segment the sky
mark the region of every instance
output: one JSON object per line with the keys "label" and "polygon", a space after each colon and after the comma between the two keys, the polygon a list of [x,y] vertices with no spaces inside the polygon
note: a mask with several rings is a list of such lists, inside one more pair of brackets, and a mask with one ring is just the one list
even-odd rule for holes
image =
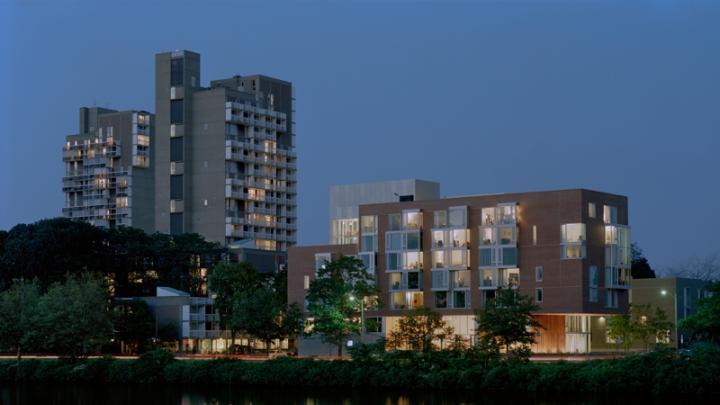
{"label": "sky", "polygon": [[654,267],[668,266],[692,256],[704,256],[720,251],[720,15],[720,1],[623,0],[387,1],[133,1],[7,0],[0,4],[0,229],[59,215],[63,206],[61,150],[64,136],[78,131],[78,107],[96,105],[119,109],[154,109],[154,53],[186,48],[202,54],[202,84],[231,75],[260,73],[292,81],[296,89],[296,134],[298,161],[298,243],[305,244],[327,243],[329,185],[419,177],[440,182],[442,196],[574,188],[588,188],[629,196],[632,239],[640,245]]}

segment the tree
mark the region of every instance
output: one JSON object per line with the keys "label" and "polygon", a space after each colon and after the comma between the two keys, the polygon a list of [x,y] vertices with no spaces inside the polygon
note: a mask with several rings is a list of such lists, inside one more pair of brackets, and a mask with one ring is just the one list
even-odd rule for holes
{"label": "tree", "polygon": [[720,277],[720,253],[716,253],[702,257],[692,257],[667,268],[664,271],[665,275],[668,276],[692,278],[707,281],[717,281]]}
{"label": "tree", "polygon": [[281,339],[300,332],[302,327],[302,315],[297,305],[287,306],[281,297],[282,293],[268,288],[261,288],[251,294],[247,294],[236,300],[233,310],[236,320],[245,332],[262,339],[265,344],[266,352],[269,356],[271,342],[276,339]]}
{"label": "tree", "polygon": [[323,341],[338,346],[338,356],[342,355],[342,347],[349,336],[361,332],[361,326],[359,320],[361,313],[361,307],[364,303],[366,298],[377,296],[379,292],[374,284],[374,278],[365,269],[362,261],[353,257],[343,256],[338,259],[330,262],[318,270],[316,278],[311,282],[308,292],[308,310],[313,319],[311,334],[320,334]]}
{"label": "tree", "polygon": [[[235,335],[243,329],[243,314],[235,310],[237,306],[237,302],[244,299],[256,292],[264,286],[262,277],[250,264],[242,262],[240,263],[226,263],[224,262],[217,265],[212,271],[209,277],[209,288],[215,294],[214,307],[219,314],[221,327],[226,330],[229,330],[231,335],[231,341],[234,342]],[[229,351],[231,345],[227,345]]]}
{"label": "tree", "polygon": [[668,337],[669,332],[673,326],[673,322],[669,321],[665,312],[661,309],[656,307],[654,311],[650,304],[642,305],[631,305],[630,308],[632,322],[634,330],[634,338],[643,343],[644,350],[648,350],[651,345],[655,345],[658,342],[665,342]]}
{"label": "tree", "polygon": [[16,280],[10,288],[0,293],[0,350],[12,350],[16,353],[19,361],[23,352],[34,346],[31,338],[32,332],[38,328],[37,321],[37,306],[40,295],[39,281],[27,282]]}
{"label": "tree", "polygon": [[657,277],[656,276],[655,272],[651,267],[647,259],[644,255],[642,250],[634,241],[631,245],[631,275],[633,279],[653,278]]}
{"label": "tree", "polygon": [[435,341],[439,341],[441,351],[445,340],[452,340],[454,335],[454,328],[448,325],[442,320],[442,316],[429,308],[424,307],[407,311],[399,321],[397,332],[393,337],[396,341],[392,343],[396,348],[405,346],[413,350],[424,352],[428,352],[433,350]]}
{"label": "tree", "polygon": [[104,282],[99,276],[88,273],[83,273],[79,275],[68,275],[64,283],[57,282],[52,284],[45,295],[39,299],[38,308],[39,329],[43,334],[42,342],[45,349],[63,355],[74,357],[96,353],[103,343],[107,342],[112,330],[112,326],[108,306],[108,298]]}
{"label": "tree", "polygon": [[629,351],[635,336],[630,314],[624,314],[622,315],[617,315],[609,317],[607,321],[607,334],[609,338],[615,341],[617,345],[621,345],[625,351]]}
{"label": "tree", "polygon": [[680,322],[678,326],[682,330],[687,332],[692,340],[705,341],[713,343],[720,343],[720,281],[715,281],[707,286],[706,289],[710,294],[706,297],[700,300],[697,311]]}
{"label": "tree", "polygon": [[533,303],[532,298],[522,294],[516,289],[509,289],[499,288],[495,299],[489,302],[476,312],[476,320],[480,343],[484,346],[503,348],[509,353],[512,347],[526,348],[534,342],[534,329],[543,328],[539,321],[532,317],[532,313],[538,310],[538,306]]}
{"label": "tree", "polygon": [[628,314],[618,315],[610,317],[607,322],[607,334],[612,339],[627,352],[635,341],[641,342],[645,350],[656,343],[664,341],[667,337],[668,331],[672,328],[673,323],[667,319],[666,313],[659,308],[654,309],[649,305],[635,305],[631,304],[629,310]]}
{"label": "tree", "polygon": [[134,300],[117,302],[113,309],[113,318],[114,336],[121,341],[132,344],[136,347],[139,352],[145,351],[148,342],[155,334],[155,323],[147,303],[142,300]]}

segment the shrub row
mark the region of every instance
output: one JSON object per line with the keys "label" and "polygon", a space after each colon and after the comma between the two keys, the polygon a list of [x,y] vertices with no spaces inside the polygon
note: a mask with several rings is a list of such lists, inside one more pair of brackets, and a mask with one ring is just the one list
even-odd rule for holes
{"label": "shrub row", "polygon": [[316,387],[385,387],[396,388],[546,392],[553,393],[647,393],[708,394],[720,392],[720,348],[713,346],[699,346],[689,354],[666,350],[628,356],[624,358],[581,362],[546,362],[540,363],[498,360],[489,362],[481,362],[467,354],[450,352],[423,354],[416,353],[363,360],[319,360],[283,358],[265,361],[250,361],[226,359],[206,360],[174,360],[171,354],[160,351],[151,352],[136,360],[117,360],[108,358],[80,360],[62,359],[29,359],[21,361],[19,369],[15,361],[8,360],[0,361],[0,381],[26,381],[140,383],[227,384],[253,386]]}

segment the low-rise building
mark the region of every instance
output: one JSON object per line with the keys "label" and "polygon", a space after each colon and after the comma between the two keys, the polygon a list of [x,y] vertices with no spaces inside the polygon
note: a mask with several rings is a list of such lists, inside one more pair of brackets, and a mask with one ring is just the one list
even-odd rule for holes
{"label": "low-rise building", "polygon": [[708,282],[703,280],[677,277],[669,277],[667,278],[635,279],[631,281],[630,302],[634,305],[649,305],[653,308],[660,308],[667,316],[674,326],[669,335],[669,344],[674,347],[682,347],[688,342],[689,336],[678,328],[679,322],[696,312],[701,299],[708,296],[707,286]]}

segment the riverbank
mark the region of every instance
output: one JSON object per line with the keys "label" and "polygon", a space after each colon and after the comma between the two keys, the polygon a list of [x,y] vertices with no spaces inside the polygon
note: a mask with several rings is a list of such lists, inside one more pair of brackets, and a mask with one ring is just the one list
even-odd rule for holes
{"label": "riverbank", "polygon": [[463,352],[403,353],[375,358],[371,357],[353,360],[321,360],[282,358],[259,362],[230,359],[178,361],[166,352],[151,352],[136,360],[107,358],[74,360],[68,359],[26,359],[21,362],[19,368],[16,361],[6,360],[0,361],[0,381],[104,383],[129,383],[148,384],[155,383],[315,388],[320,387],[366,387],[523,392],[564,393],[639,393],[707,395],[720,393],[720,348],[713,346],[701,346],[688,353],[665,350],[628,356],[624,358],[578,362],[525,362],[488,358]]}

